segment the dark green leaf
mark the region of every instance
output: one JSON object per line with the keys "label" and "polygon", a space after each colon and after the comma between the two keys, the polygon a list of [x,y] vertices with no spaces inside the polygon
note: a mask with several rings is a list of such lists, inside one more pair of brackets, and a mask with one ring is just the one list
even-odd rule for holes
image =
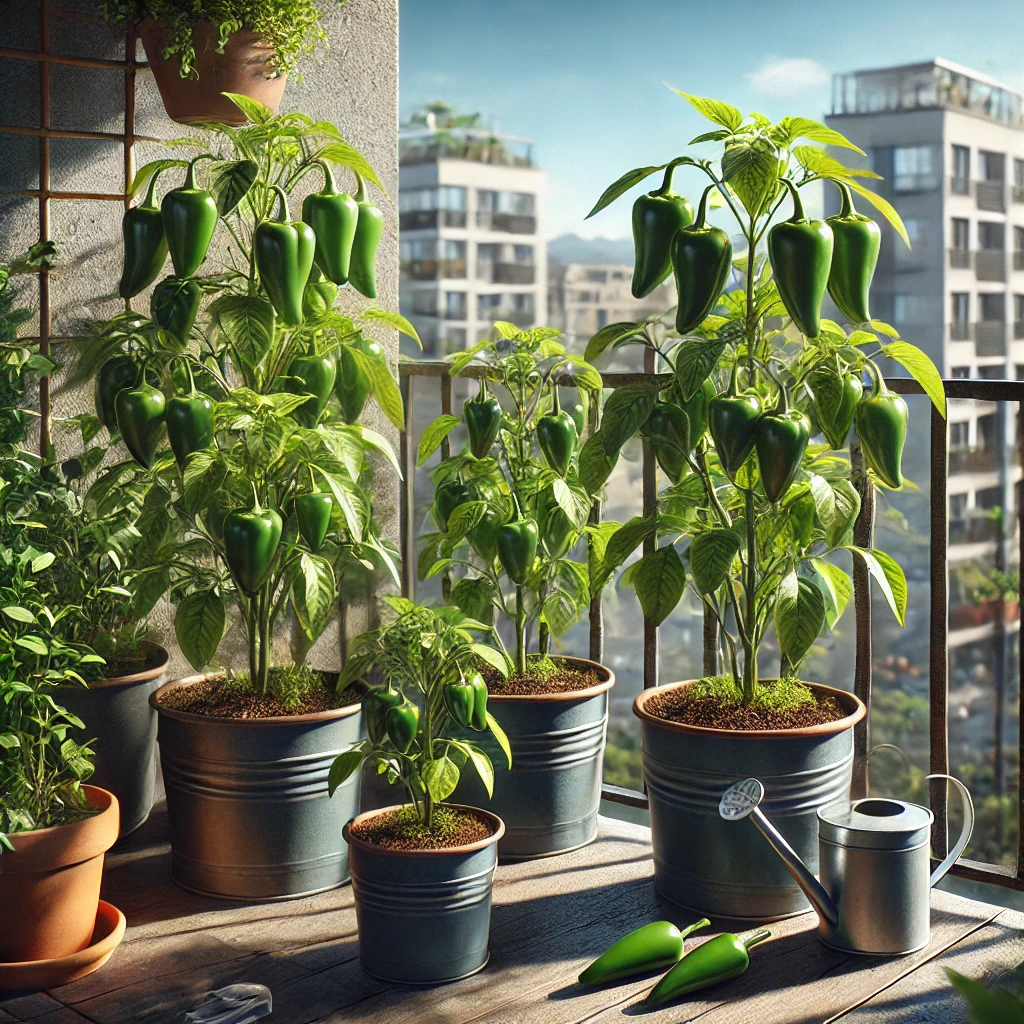
{"label": "dark green leaf", "polygon": [[716,528],[700,534],[693,538],[688,549],[688,557],[691,575],[698,590],[703,594],[711,594],[718,590],[727,577],[735,557],[739,552],[742,541],[738,533],[730,529]]}
{"label": "dark green leaf", "polygon": [[332,763],[329,771],[328,782],[328,788],[329,796],[333,796],[337,789],[355,772],[359,769],[363,762],[365,755],[361,749],[352,749],[339,754]]}
{"label": "dark green leaf", "polygon": [[588,361],[592,361],[600,356],[608,347],[615,347],[631,338],[643,335],[644,324],[631,322],[617,322],[606,325],[590,338],[587,344],[584,357]]}
{"label": "dark green leaf", "polygon": [[449,601],[471,618],[489,625],[493,623],[495,594],[493,584],[485,577],[464,577],[453,584]]}
{"label": "dark green leaf", "polygon": [[422,465],[437,449],[448,435],[461,422],[459,418],[450,414],[443,414],[428,425],[420,441],[417,452],[417,466]]}
{"label": "dark green leaf", "polygon": [[[653,173],[664,170],[667,164],[637,168],[625,173],[605,190],[585,219],[589,219]],[[588,353],[587,359],[591,358]]]}
{"label": "dark green leaf", "polygon": [[673,546],[667,545],[645,555],[633,568],[631,582],[639,600],[645,617],[656,625],[660,625],[674,609],[682,596],[685,586],[685,571],[681,559]]}
{"label": "dark green leaf", "polygon": [[187,594],[179,603],[175,617],[175,632],[179,647],[190,663],[198,671],[203,670],[215,656],[224,632],[225,620],[225,608],[223,598],[215,591],[211,589]]}
{"label": "dark green leaf", "polygon": [[898,339],[882,345],[884,354],[902,365],[922,387],[942,416],[946,416],[946,400],[941,375],[935,365],[927,354],[911,343]]}
{"label": "dark green leaf", "polygon": [[399,429],[404,429],[404,408],[399,387],[385,361],[372,358],[356,348],[351,348],[351,353],[370,380],[374,398],[392,424]]}
{"label": "dark green leaf", "polygon": [[578,459],[580,483],[589,495],[596,495],[608,480],[617,462],[618,452],[611,458],[606,452],[602,432],[598,429],[580,450]]}
{"label": "dark green leaf", "polygon": [[623,446],[640,428],[647,419],[656,402],[655,385],[649,385],[645,382],[640,384],[627,385],[615,389],[605,405],[600,432],[605,452],[609,458],[615,458]]}
{"label": "dark green leaf", "polygon": [[212,181],[211,190],[216,200],[218,211],[222,217],[232,212],[246,196],[255,182],[259,171],[258,165],[252,160],[238,160],[219,167]]}
{"label": "dark green leaf", "polygon": [[726,342],[717,340],[691,340],[682,342],[675,350],[675,372],[684,401],[689,401],[697,392],[703,383],[715,370],[726,346]]}
{"label": "dark green leaf", "polygon": [[710,120],[733,132],[743,124],[743,115],[738,109],[725,102],[689,94],[680,90],[672,90],[688,101],[697,111]]}
{"label": "dark green leaf", "polygon": [[774,606],[774,619],[781,652],[792,666],[798,666],[821,631],[825,621],[824,598],[820,589],[810,579],[799,577],[793,572],[786,576],[776,592]]}

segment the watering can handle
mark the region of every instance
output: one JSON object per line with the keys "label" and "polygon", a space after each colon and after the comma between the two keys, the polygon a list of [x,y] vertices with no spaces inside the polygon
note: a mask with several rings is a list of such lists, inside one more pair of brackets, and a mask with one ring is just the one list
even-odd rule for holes
{"label": "watering can handle", "polygon": [[942,862],[931,874],[929,886],[934,887],[945,875],[960,857],[971,836],[974,824],[975,816],[971,797],[965,786],[958,780],[949,775],[939,774],[931,774],[926,777],[926,781],[932,779],[944,779],[953,784],[959,791],[961,799],[963,814],[963,825],[960,837],[953,848]]}

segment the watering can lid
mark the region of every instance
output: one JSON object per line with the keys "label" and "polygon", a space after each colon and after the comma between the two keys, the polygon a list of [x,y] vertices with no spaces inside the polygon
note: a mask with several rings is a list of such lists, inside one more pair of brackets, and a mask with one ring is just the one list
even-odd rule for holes
{"label": "watering can lid", "polygon": [[915,847],[929,838],[933,815],[929,809],[913,803],[890,799],[868,798],[851,802],[841,801],[818,809],[819,837],[842,846],[883,850],[900,850]]}

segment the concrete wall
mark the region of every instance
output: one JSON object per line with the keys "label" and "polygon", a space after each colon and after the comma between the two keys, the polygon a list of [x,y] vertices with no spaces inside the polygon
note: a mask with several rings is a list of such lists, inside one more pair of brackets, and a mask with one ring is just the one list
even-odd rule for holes
{"label": "concrete wall", "polygon": [[[324,14],[330,48],[305,62],[303,82],[289,81],[282,107],[336,123],[347,140],[366,155],[393,201],[397,199],[398,0],[352,0],[347,7]],[[124,308],[115,291],[121,268],[121,203],[91,199],[50,200],[51,237],[60,251],[59,267],[50,275],[53,336],[81,334],[85,321],[109,317]],[[123,134],[126,78],[122,68],[86,68],[50,63],[51,129]],[[39,138],[0,131],[0,261],[18,254],[39,238],[39,201],[16,193],[39,187]],[[51,138],[51,191],[121,193],[125,186],[123,142],[115,140]],[[97,19],[95,0],[50,0],[49,48],[52,55],[124,60],[126,35]],[[31,61],[0,57],[4,94],[0,109],[0,124],[36,128],[40,126],[40,66]],[[42,46],[39,0],[0,0],[0,47],[37,52]],[[150,72],[141,70],[136,77],[135,134],[164,141],[195,133],[167,118]],[[397,208],[377,195],[387,221],[378,259],[378,304],[398,310]],[[391,471],[381,464],[376,504],[382,524],[390,535],[397,536],[397,484]],[[56,394],[53,413],[57,419],[92,409],[91,393],[81,391]],[[338,662],[337,632],[318,643],[313,662],[327,667]],[[135,144],[135,167],[168,153],[159,142],[140,141]],[[156,636],[172,648],[171,609],[166,606],[153,615]],[[387,434],[397,446],[398,436],[373,405],[366,416],[369,424]],[[60,453],[71,453],[74,436],[56,421],[53,433]],[[349,633],[366,623],[366,608],[354,608],[348,622]],[[397,357],[397,334],[377,330],[392,358]],[[26,304],[37,302],[38,286],[33,278],[24,278]],[[23,327],[24,334],[38,334],[38,318]],[[175,651],[174,672],[188,667]],[[140,296],[133,305],[146,310],[148,298]],[[227,235],[219,232],[214,245],[223,244]]]}

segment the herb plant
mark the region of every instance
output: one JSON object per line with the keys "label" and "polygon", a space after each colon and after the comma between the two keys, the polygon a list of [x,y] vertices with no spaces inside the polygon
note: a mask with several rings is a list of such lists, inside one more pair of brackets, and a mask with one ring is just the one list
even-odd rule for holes
{"label": "herb plant", "polygon": [[[485,340],[453,358],[452,371],[455,376],[472,371],[480,375],[480,393],[465,403],[462,419],[445,414],[428,426],[419,445],[418,464],[423,464],[462,421],[470,439],[464,451],[444,459],[436,469],[433,516],[440,531],[427,536],[419,558],[420,576],[431,577],[454,570],[465,571],[451,588],[450,601],[472,617],[491,623],[494,608],[515,623],[515,671],[526,673],[528,624],[537,622],[538,653],[548,656],[551,635],[564,635],[588,605],[593,588],[588,566],[569,557],[587,527],[592,498],[581,482],[577,448],[588,410],[601,393],[601,376],[586,362],[567,353],[554,328],[522,330],[505,321],[494,324],[498,340]],[[571,370],[579,398],[572,412],[561,407],[562,383]],[[504,412],[492,388],[507,402]]]}
{"label": "herb plant", "polygon": [[[860,474],[882,488],[902,487],[901,458],[906,431],[906,404],[883,385],[879,357],[902,363],[944,415],[945,403],[940,376],[928,357],[889,325],[867,315],[868,290],[878,251],[878,227],[851,207],[854,193],[878,209],[906,242],[906,231],[891,204],[864,186],[876,173],[847,167],[812,142],[861,152],[838,132],[807,118],[786,117],[774,125],[758,113],[746,117],[727,103],[681,94],[718,127],[691,142],[723,146],[718,162],[683,155],[659,167],[643,167],[626,173],[603,193],[591,216],[655,171],[668,170],[664,188],[636,201],[645,211],[654,197],[667,201],[672,168],[693,167],[709,179],[694,221],[676,205],[668,213],[685,221],[670,232],[652,232],[644,216],[634,220],[637,247],[662,276],[674,270],[679,301],[671,323],[656,318],[604,327],[587,345],[587,359],[626,343],[652,348],[663,371],[638,384],[617,389],[605,405],[600,429],[580,453],[586,484],[592,491],[607,479],[626,440],[639,431],[670,480],[651,515],[636,517],[607,538],[600,574],[611,575],[640,543],[646,551],[622,576],[635,590],[647,618],[661,624],[690,587],[717,628],[717,648],[705,652],[705,673],[715,677],[720,656],[745,704],[758,692],[758,652],[773,626],[781,656],[780,677],[795,676],[815,639],[835,625],[853,591],[843,560],[851,557],[865,565],[902,625],[908,590],[902,568],[886,553],[857,546],[851,538],[861,501],[851,479]],[[830,182],[843,193],[843,211],[825,222],[805,217],[799,191],[816,180]],[[705,219],[712,198],[723,200],[735,219],[747,248],[733,258],[730,236]],[[826,288],[851,328],[820,316]],[[852,465],[845,444],[854,424],[858,458]],[[740,287],[727,288],[729,274],[739,275]]]}
{"label": "herb plant", "polygon": [[386,681],[384,686],[371,689],[362,700],[368,736],[361,743],[337,757],[329,773],[329,787],[331,794],[362,764],[375,767],[392,784],[402,782],[419,825],[430,831],[434,824],[436,810],[454,793],[466,762],[471,762],[489,795],[493,792],[494,768],[488,756],[478,744],[465,737],[467,729],[491,732],[512,767],[509,741],[486,707],[487,691],[477,669],[482,660],[504,676],[509,668],[506,656],[475,638],[475,634],[496,635],[493,629],[452,607],[431,609],[397,597],[385,597],[385,602],[395,614],[394,620],[356,638],[337,685],[340,690],[374,670]]}

